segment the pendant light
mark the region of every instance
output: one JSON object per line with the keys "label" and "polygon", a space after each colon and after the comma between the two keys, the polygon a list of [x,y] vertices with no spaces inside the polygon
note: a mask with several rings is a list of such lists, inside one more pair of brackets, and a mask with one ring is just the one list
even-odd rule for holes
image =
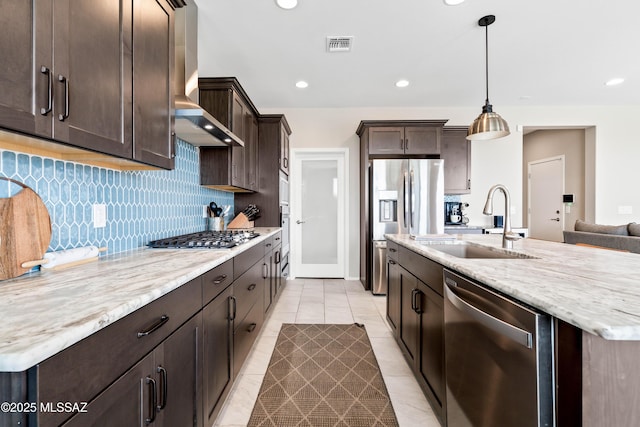
{"label": "pendant light", "polygon": [[507,122],[498,114],[493,111],[492,106],[489,101],[488,78],[488,26],[495,22],[495,15],[488,15],[481,18],[478,22],[479,26],[485,27],[486,42],[485,51],[485,55],[486,95],[485,104],[482,109],[482,112],[469,127],[467,137],[468,140],[490,140],[500,138],[510,134],[509,128]]}

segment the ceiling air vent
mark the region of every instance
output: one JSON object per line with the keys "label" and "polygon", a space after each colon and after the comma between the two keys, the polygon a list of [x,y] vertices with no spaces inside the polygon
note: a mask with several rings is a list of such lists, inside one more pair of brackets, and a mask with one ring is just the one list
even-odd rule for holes
{"label": "ceiling air vent", "polygon": [[327,45],[327,52],[347,52],[351,51],[353,42],[353,36],[340,36],[338,37],[327,37],[326,41]]}

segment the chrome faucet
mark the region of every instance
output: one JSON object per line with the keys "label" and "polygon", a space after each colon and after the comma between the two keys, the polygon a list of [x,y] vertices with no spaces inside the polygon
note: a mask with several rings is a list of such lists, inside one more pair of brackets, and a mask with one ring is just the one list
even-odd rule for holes
{"label": "chrome faucet", "polygon": [[518,234],[513,232],[511,228],[510,211],[510,195],[508,189],[503,184],[498,184],[491,187],[488,193],[487,200],[484,207],[483,212],[486,215],[493,215],[493,197],[496,190],[500,190],[503,192],[505,200],[505,206],[503,231],[502,247],[506,249],[512,249],[513,245],[513,241],[518,240],[521,238]]}

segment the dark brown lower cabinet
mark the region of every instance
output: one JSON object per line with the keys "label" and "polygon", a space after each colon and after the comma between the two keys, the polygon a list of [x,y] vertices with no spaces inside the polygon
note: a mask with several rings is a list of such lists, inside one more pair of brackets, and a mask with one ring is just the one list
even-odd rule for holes
{"label": "dark brown lower cabinet", "polygon": [[203,427],[200,406],[199,377],[201,373],[198,352],[201,347],[202,316],[198,314],[188,321],[87,405],[63,426],[68,427],[136,426]]}
{"label": "dark brown lower cabinet", "polygon": [[[434,411],[443,425],[446,411],[445,395],[446,391],[444,363],[444,310],[443,297],[430,286],[415,276],[402,265],[404,259],[400,258],[398,263],[388,265],[388,281],[389,285],[387,315],[391,323],[397,323],[396,338],[405,356]],[[432,277],[437,277],[437,269],[442,277],[442,267],[434,263],[428,266]],[[413,260],[407,259],[407,264],[412,265]],[[421,268],[425,268],[425,263],[420,263]]]}
{"label": "dark brown lower cabinet", "polygon": [[203,374],[203,396],[204,418],[207,427],[213,425],[214,421],[231,386],[233,380],[232,369],[232,326],[230,314],[230,300],[233,287],[229,287],[202,309],[204,340]]}

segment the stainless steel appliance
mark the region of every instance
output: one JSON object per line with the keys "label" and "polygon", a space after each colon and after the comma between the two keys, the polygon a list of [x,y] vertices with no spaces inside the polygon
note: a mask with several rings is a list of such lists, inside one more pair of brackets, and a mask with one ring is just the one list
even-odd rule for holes
{"label": "stainless steel appliance", "polygon": [[553,426],[553,375],[551,317],[512,300],[445,269],[444,275],[445,287],[444,315],[445,321],[445,350],[447,427],[502,427]]}
{"label": "stainless steel appliance", "polygon": [[261,235],[253,231],[237,230],[228,230],[226,231],[210,231],[198,232],[156,240],[149,242],[148,246],[152,248],[181,249],[228,249],[247,242],[252,239]]}
{"label": "stainless steel appliance", "polygon": [[372,259],[372,294],[385,295],[387,290],[386,275],[386,247],[385,234],[408,234],[412,235],[439,234],[444,233],[444,161],[440,159],[376,159],[371,161],[371,191],[369,211],[372,227],[371,243]]}

